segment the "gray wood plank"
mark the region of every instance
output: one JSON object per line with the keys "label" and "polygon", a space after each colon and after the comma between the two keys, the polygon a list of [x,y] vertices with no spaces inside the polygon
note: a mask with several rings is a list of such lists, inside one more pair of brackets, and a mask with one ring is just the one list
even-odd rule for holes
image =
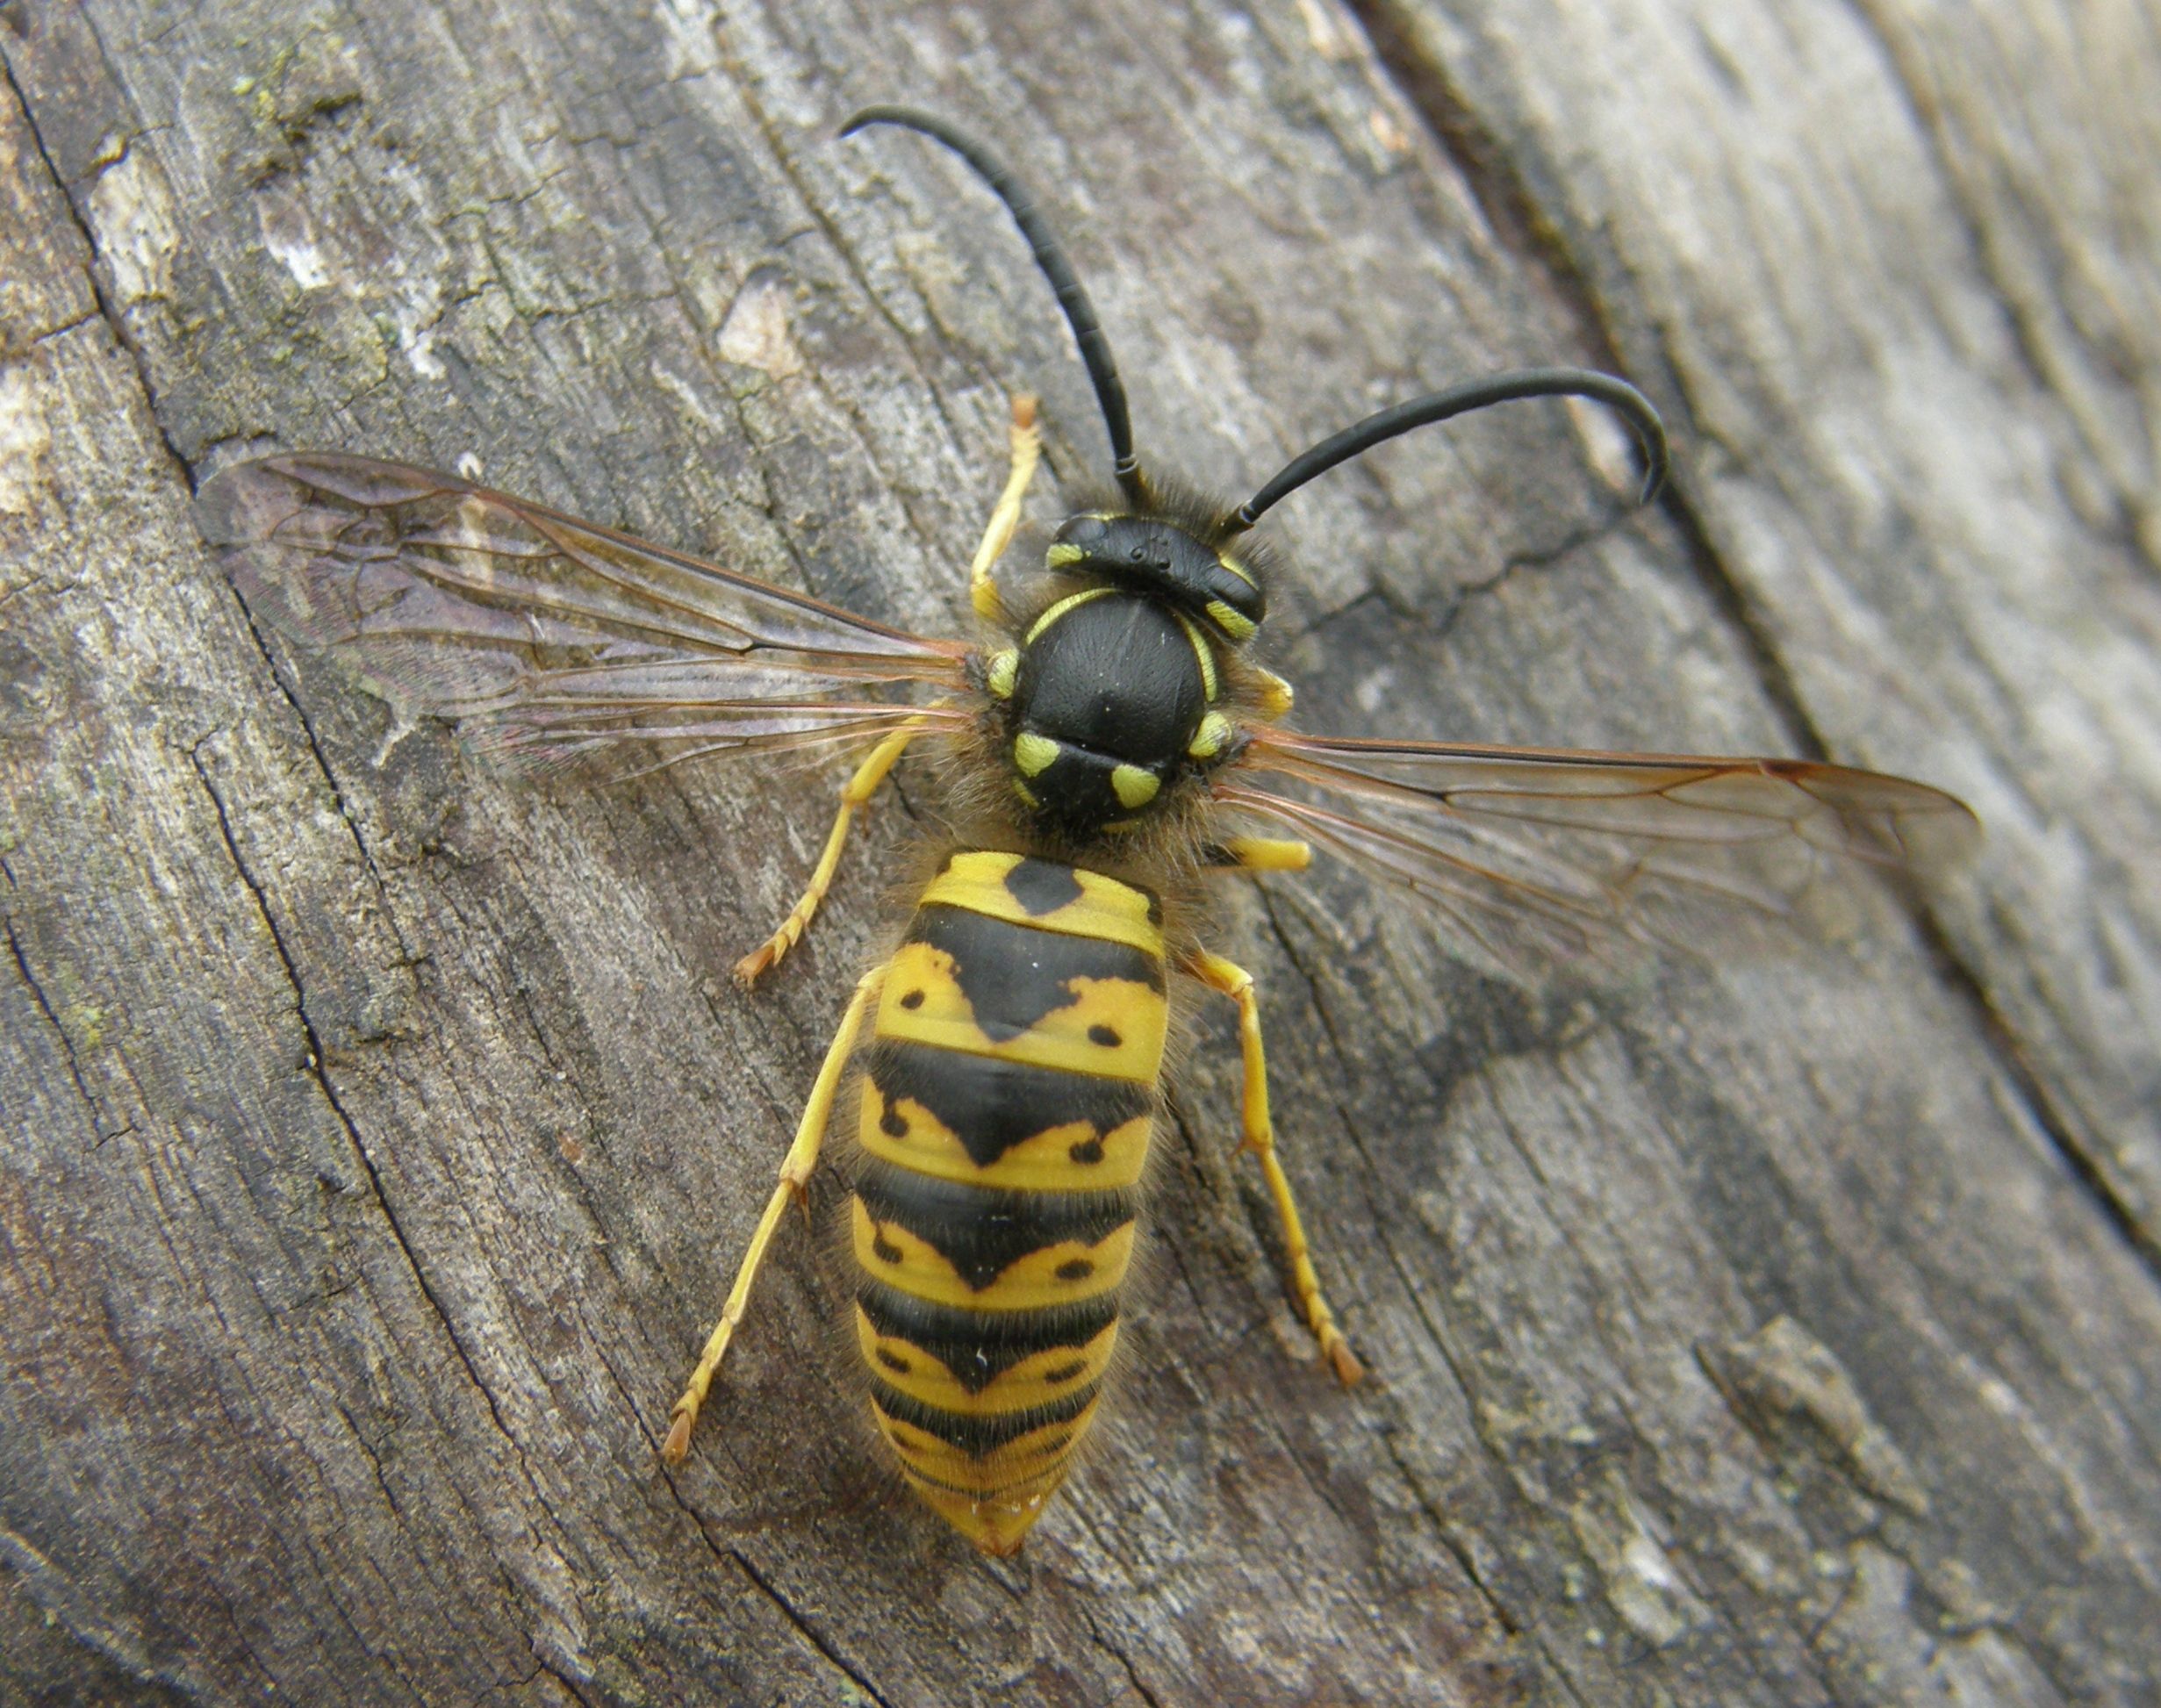
{"label": "gray wood plank", "polygon": [[[2050,34],[2006,4],[1971,36],[1905,11],[1395,5],[876,7],[422,4],[161,6],[0,10],[0,701],[4,1303],[0,1302],[0,1676],[16,1697],[352,1700],[2142,1702],[2160,1688],[2161,1460],[2151,1216],[2155,754],[2149,201],[2093,104],[2150,106],[2154,56],[2129,7]],[[1044,393],[1052,463],[1030,517],[1047,525],[1104,465],[1085,381],[1002,215],[926,144],[832,140],[854,104],[904,93],[1001,138],[1067,229],[1126,367],[1145,449],[1227,489],[1381,401],[1512,361],[1617,362],[1674,412],[1679,499],[1636,513],[1611,434],[1558,407],[1510,412],[1392,448],[1287,504],[1277,531],[1300,566],[1274,624],[1309,728],[1611,746],[1827,750],[1958,787],[1990,821],[1984,861],[1918,914],[1871,893],[1863,931],[1784,952],[1533,988],[1468,970],[1416,914],[1339,870],[1226,901],[1221,941],[1261,979],[1288,1158],[1335,1303],[1379,1380],[1346,1396],[1323,1377],[1281,1288],[1267,1197],[1235,1150],[1236,1029],[1203,1008],[1158,1196],[1155,1273],[1102,1445],[1015,1564],[985,1563],[911,1510],[862,1439],[821,1239],[787,1240],[682,1470],[655,1458],[668,1406],[757,1213],[848,982],[889,932],[938,784],[911,764],[806,947],[754,998],[727,978],[815,858],[833,779],[680,771],[599,794],[512,789],[251,626],[192,531],[189,486],[253,449],[327,445],[445,465],[914,628],[954,629],[1014,387]]]}

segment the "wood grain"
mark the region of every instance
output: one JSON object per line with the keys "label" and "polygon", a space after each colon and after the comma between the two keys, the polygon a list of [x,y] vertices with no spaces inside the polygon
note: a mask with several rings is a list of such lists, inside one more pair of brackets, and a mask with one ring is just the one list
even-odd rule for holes
{"label": "wood grain", "polygon": [[[427,1],[44,5],[0,7],[0,877],[9,951],[0,967],[0,1695],[21,1701],[2143,1703],[2160,1691],[2161,740],[2155,25],[2131,0],[2077,9],[1509,0],[872,6]],[[1676,430],[1675,496],[1633,513],[1619,442],[1593,417],[1534,406],[1414,438],[1303,492],[1270,522],[1300,567],[1270,620],[1308,727],[1386,735],[1828,754],[1951,786],[1988,822],[1982,859],[1918,908],[1872,894],[1864,933],[1536,990],[1468,972],[1414,914],[1338,870],[1231,901],[1221,942],[1260,979],[1286,1151],[1332,1296],[1379,1381],[1336,1392],[1284,1299],[1266,1193],[1235,1149],[1235,1027],[1200,1008],[1124,1400],[1064,1503],[1011,1566],[981,1561],[912,1510],[865,1447],[830,1350],[836,1294],[817,1239],[793,1236],[766,1278],[688,1466],[657,1463],[666,1410],[759,1206],[851,976],[880,942],[936,779],[906,767],[807,946],[753,999],[727,978],[815,857],[833,779],[679,771],[599,794],[509,789],[253,626],[194,533],[190,487],[239,455],[312,444],[436,463],[915,628],[961,625],[966,555],[999,481],[1008,391],[1044,394],[1052,477],[1030,500],[1039,527],[1104,472],[1085,378],[1002,216],[928,144],[831,136],[858,103],[914,97],[1000,138],[1066,228],[1126,368],[1144,450],[1228,489],[1381,402],[1512,362],[1607,364],[1650,391]]]}

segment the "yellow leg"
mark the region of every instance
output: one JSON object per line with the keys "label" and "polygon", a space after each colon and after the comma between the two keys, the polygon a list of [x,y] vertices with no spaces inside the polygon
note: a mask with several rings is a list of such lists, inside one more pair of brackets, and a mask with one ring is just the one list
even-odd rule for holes
{"label": "yellow leg", "polygon": [[1212,872],[1238,872],[1251,875],[1268,872],[1303,872],[1312,865],[1312,847],[1302,840],[1253,836],[1230,838],[1210,849],[1205,869]]}
{"label": "yellow leg", "polygon": [[1009,433],[1010,463],[1008,482],[994,510],[970,569],[970,590],[973,606],[986,621],[999,621],[1005,616],[1002,600],[990,572],[1009,545],[1017,523],[1023,497],[1039,460],[1041,442],[1036,422],[1037,401],[1031,395],[1014,398]]}
{"label": "yellow leg", "polygon": [[879,991],[886,972],[882,966],[865,975],[858,983],[809,1095],[794,1139],[782,1164],[778,1183],[755,1231],[722,1313],[682,1395],[671,1410],[671,1423],[661,1451],[665,1461],[679,1464],[686,1456],[699,1410],[736,1329],[743,1318],[751,1286],[791,1198],[799,1200],[816,1166],[831,1109],[864,1018]]}
{"label": "yellow leg", "polygon": [[739,960],[734,971],[737,981],[748,988],[800,941],[826,895],[837,866],[853,815],[874,793],[922,727],[920,721],[912,721],[883,740],[865,760],[842,791],[840,807],[829,837],[803,894],[773,935],[756,951]]}
{"label": "yellow leg", "polygon": [[1356,1382],[1363,1374],[1363,1367],[1339,1331],[1323,1295],[1290,1186],[1275,1153],[1258,1003],[1251,974],[1227,959],[1203,951],[1188,968],[1211,988],[1236,1001],[1239,1009],[1244,1076],[1243,1123],[1246,1146],[1257,1154],[1278,1213],[1295,1292],[1324,1355],[1346,1387]]}

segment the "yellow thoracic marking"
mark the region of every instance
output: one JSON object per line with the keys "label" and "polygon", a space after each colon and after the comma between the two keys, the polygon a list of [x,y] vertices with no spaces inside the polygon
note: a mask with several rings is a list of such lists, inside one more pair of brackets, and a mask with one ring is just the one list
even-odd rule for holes
{"label": "yellow thoracic marking", "polygon": [[1055,542],[1049,547],[1045,555],[1046,566],[1052,571],[1059,571],[1082,560],[1087,556],[1083,549],[1069,542]]}
{"label": "yellow thoracic marking", "polygon": [[1269,671],[1260,670],[1256,672],[1260,678],[1261,714],[1269,721],[1279,721],[1291,710],[1295,696],[1291,685],[1282,678]]}
{"label": "yellow thoracic marking", "polygon": [[1122,764],[1114,767],[1111,776],[1112,788],[1121,804],[1130,811],[1140,808],[1154,799],[1160,788],[1160,779],[1152,772],[1134,765]]}
{"label": "yellow thoracic marking", "polygon": [[1173,614],[1186,635],[1196,657],[1203,679],[1206,701],[1212,705],[1219,699],[1220,685],[1212,649],[1195,625],[1181,612],[1174,610]]}
{"label": "yellow thoracic marking", "polygon": [[1205,608],[1209,617],[1232,640],[1241,642],[1247,640],[1256,632],[1257,625],[1221,600],[1209,600]]}
{"label": "yellow thoracic marking", "polygon": [[1122,979],[1074,978],[1066,984],[1072,1001],[1047,1013],[1026,1031],[996,1041],[979,1027],[949,954],[924,942],[905,943],[889,965],[886,993],[879,1010],[874,1036],[1069,1072],[1153,1085],[1159,1071],[1167,1021],[1165,995],[1143,983]]}
{"label": "yellow thoracic marking", "polygon": [[1015,793],[1030,810],[1041,807],[1041,802],[1038,797],[1023,782],[1016,778],[1011,784]]}
{"label": "yellow thoracic marking", "polygon": [[876,1221],[859,1196],[851,1201],[854,1258],[864,1273],[913,1297],[981,1312],[1042,1309],[1097,1296],[1120,1285],[1130,1264],[1136,1224],[1128,1221],[1091,1246],[1073,1238],[1058,1241],[1019,1258],[981,1289],[972,1288],[944,1254],[894,1220]]}
{"label": "yellow thoracic marking", "polygon": [[1025,858],[1015,853],[973,850],[956,854],[923,892],[918,905],[942,904],[1041,929],[1126,944],[1159,957],[1164,949],[1161,929],[1151,917],[1152,904],[1147,893],[1105,875],[1081,868],[1071,869],[1082,893],[1064,906],[1041,914],[1030,912],[1007,886],[1007,879]]}
{"label": "yellow thoracic marking", "polygon": [[1015,649],[1006,649],[994,655],[986,666],[986,686],[990,693],[999,699],[1009,699],[1015,690],[1020,656]]}
{"label": "yellow thoracic marking", "polygon": [[[889,1114],[905,1128],[897,1137],[884,1129],[888,1112],[883,1096],[866,1074],[862,1088],[858,1136],[864,1152],[925,1174],[988,1188],[1018,1190],[1069,1190],[1076,1188],[1116,1188],[1137,1184],[1143,1173],[1152,1136],[1152,1116],[1143,1114],[1101,1135],[1084,1121],[1052,1126],[1009,1147],[990,1164],[978,1166],[959,1137],[914,1098],[897,1098]],[[1075,1164],[1071,1153],[1074,1145],[1100,1143],[1102,1159],[1088,1165]]]}
{"label": "yellow thoracic marking", "polygon": [[1026,632],[1025,642],[1032,644],[1059,619],[1078,606],[1109,594],[1114,590],[1107,585],[1083,590],[1058,600],[1040,615]]}
{"label": "yellow thoracic marking", "polygon": [[1023,776],[1033,778],[1049,767],[1058,757],[1060,747],[1055,740],[1034,732],[1024,731],[1016,737],[1013,749],[1016,764]]}
{"label": "yellow thoracic marking", "polygon": [[1188,749],[1189,757],[1204,759],[1213,757],[1223,750],[1231,733],[1231,724],[1221,712],[1209,712],[1203,719]]}
{"label": "yellow thoracic marking", "polygon": [[1052,1346],[1032,1354],[972,1393],[941,1360],[901,1336],[880,1335],[862,1306],[857,1305],[856,1329],[866,1366],[896,1390],[943,1410],[966,1415],[996,1415],[1052,1403],[1079,1392],[1102,1375],[1116,1343],[1119,1324],[1114,1319],[1084,1346]]}

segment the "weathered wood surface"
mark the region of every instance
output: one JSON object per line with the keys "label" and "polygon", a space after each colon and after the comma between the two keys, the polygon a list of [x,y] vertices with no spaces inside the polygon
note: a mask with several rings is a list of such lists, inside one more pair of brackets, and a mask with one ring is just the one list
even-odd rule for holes
{"label": "weathered wood surface", "polygon": [[[1603,0],[944,6],[9,4],[0,11],[0,882],[9,947],[0,980],[0,1676],[9,1700],[2144,1702],[2161,1690],[2161,590],[2159,46],[2144,7]],[[1678,490],[1652,513],[1625,513],[1604,429],[1535,409],[1424,437],[1302,494],[1279,526],[1303,567],[1280,624],[1311,725],[1604,745],[1827,750],[1957,788],[1989,821],[1985,855],[1919,913],[1882,901],[1870,936],[1761,962],[1543,994],[1461,972],[1404,912],[1339,872],[1233,907],[1224,940],[1263,980],[1286,1137],[1335,1300],[1382,1381],[1346,1397],[1318,1374],[1278,1285],[1267,1206],[1233,1150],[1233,1030],[1205,1014],[1159,1197],[1159,1273],[1103,1446],[1016,1566],[983,1563],[891,1493],[829,1367],[834,1294],[807,1238],[776,1261],[689,1466],[656,1463],[666,1407],[734,1261],[930,783],[878,816],[810,945],[755,1000],[726,971],[801,880],[826,816],[823,779],[678,773],[596,797],[514,792],[254,631],[192,532],[190,484],[248,449],[319,444],[484,469],[492,482],[918,627],[959,620],[962,563],[997,480],[1006,389],[1045,392],[1058,478],[1100,470],[1099,433],[1062,331],[996,209],[924,144],[831,141],[853,104],[903,93],[1002,134],[1069,229],[1129,371],[1144,443],[1229,486],[1383,398],[1512,361],[1618,364],[1671,413]]]}

